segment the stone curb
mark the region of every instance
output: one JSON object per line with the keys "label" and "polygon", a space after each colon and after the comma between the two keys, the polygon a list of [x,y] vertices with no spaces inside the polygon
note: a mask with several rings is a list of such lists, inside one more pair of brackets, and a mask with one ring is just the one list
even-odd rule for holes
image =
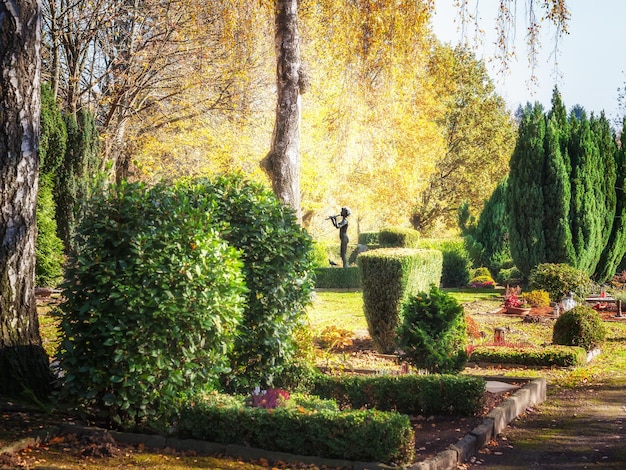
{"label": "stone curb", "polygon": [[[198,440],[170,438],[162,436],[108,431],[116,441],[132,445],[143,444],[146,448],[157,449],[171,448],[180,451],[194,451],[200,454],[221,455],[248,460],[266,459],[270,462],[299,462],[308,464],[353,470],[391,470],[395,469],[416,470],[456,470],[458,465],[467,461],[512,421],[529,407],[546,400],[546,380],[542,378],[532,379],[487,415],[482,424],[473,429],[468,435],[433,457],[404,467],[391,466],[377,462],[357,462],[344,460],[323,458],[315,456],[304,456],[237,445],[227,445]],[[0,454],[7,452],[13,453],[48,440],[60,433],[69,433],[80,434],[107,431],[101,428],[79,426],[71,424],[62,425],[42,430],[33,437],[27,438],[0,449]],[[520,379],[497,378],[504,381]]]}
{"label": "stone curb", "polygon": [[[498,434],[512,421],[520,415],[529,407],[543,402],[546,398],[547,383],[545,378],[535,378],[515,392],[487,415],[482,424],[473,429],[470,434],[449,447],[457,454],[457,460],[448,466],[431,466],[415,467],[421,470],[455,470],[458,464],[462,464],[475,454],[494,437]],[[507,378],[498,378],[498,380],[507,380]]]}

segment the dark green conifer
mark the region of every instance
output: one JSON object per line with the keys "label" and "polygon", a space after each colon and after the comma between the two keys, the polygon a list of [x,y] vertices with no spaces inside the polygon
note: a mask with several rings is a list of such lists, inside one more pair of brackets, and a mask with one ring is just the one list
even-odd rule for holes
{"label": "dark green conifer", "polygon": [[544,142],[546,128],[545,119],[542,106],[537,102],[534,106],[527,106],[520,123],[517,143],[510,161],[510,172],[508,186],[507,209],[509,216],[509,229],[511,254],[516,266],[526,278],[529,274],[531,269],[545,259],[545,243],[543,227],[543,209],[544,205],[543,190]]}
{"label": "dark green conifer", "polygon": [[616,177],[615,187],[616,205],[614,221],[608,241],[601,255],[596,272],[596,280],[599,282],[605,282],[611,279],[620,263],[626,254],[626,143],[626,119],[624,119],[620,138],[620,147],[615,153]]}

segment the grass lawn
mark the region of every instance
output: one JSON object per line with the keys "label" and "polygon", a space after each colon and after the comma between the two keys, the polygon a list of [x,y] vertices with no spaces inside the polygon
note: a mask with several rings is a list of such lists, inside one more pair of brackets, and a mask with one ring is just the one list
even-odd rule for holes
{"label": "grass lawn", "polygon": [[[544,368],[540,369],[524,367],[500,368],[466,368],[464,373],[485,376],[510,376],[545,377],[551,385],[567,387],[600,383],[615,375],[623,375],[626,370],[626,320],[606,322],[607,337],[601,354],[585,366],[565,369],[561,368]],[[483,339],[476,340],[476,345],[493,341],[494,329],[498,327],[506,328],[506,341],[513,344],[521,344],[526,343],[538,346],[551,344],[552,338],[552,321],[541,323],[525,323],[521,317],[493,314],[501,305],[502,290],[486,289],[447,289],[446,291],[462,304],[485,334]],[[322,291],[316,293],[313,304],[307,312],[314,336],[327,326],[332,325],[355,332],[357,335],[368,329],[363,312],[362,297],[361,292]],[[342,361],[339,356],[336,361]]]}

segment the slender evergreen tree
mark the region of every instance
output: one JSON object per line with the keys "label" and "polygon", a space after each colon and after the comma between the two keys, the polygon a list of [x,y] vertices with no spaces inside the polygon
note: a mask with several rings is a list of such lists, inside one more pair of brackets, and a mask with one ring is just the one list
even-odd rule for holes
{"label": "slender evergreen tree", "polygon": [[67,147],[64,160],[59,172],[59,181],[55,188],[55,199],[57,203],[57,221],[59,234],[64,243],[66,250],[70,248],[75,227],[82,213],[82,202],[87,195],[94,173],[98,170],[100,149],[99,138],[93,114],[82,109],[77,115],[76,120],[72,115],[65,116],[68,138]]}
{"label": "slender evergreen tree", "polygon": [[604,282],[610,279],[615,273],[618,266],[626,254],[626,143],[626,119],[623,119],[620,141],[620,147],[615,153],[615,161],[616,171],[615,188],[616,204],[614,221],[608,241],[601,255],[596,272],[596,277],[599,282]]}
{"label": "slender evergreen tree", "polygon": [[545,164],[543,178],[544,207],[543,212],[543,226],[545,241],[545,259],[551,262],[572,264],[575,259],[569,222],[569,218],[571,191],[568,171],[563,157],[562,132],[557,114],[552,114],[547,121],[545,149]]}
{"label": "slender evergreen tree", "polygon": [[502,268],[502,264],[511,261],[511,257],[509,245],[508,216],[506,208],[506,195],[508,182],[508,178],[505,177],[497,186],[491,196],[486,202],[483,210],[480,215],[475,232],[475,239],[482,245],[482,261],[479,265],[488,267],[492,273],[498,272]]}
{"label": "slender evergreen tree", "polygon": [[511,254],[516,265],[522,274],[527,277],[533,267],[545,260],[545,243],[543,227],[543,209],[544,205],[543,190],[544,143],[546,127],[543,107],[538,102],[533,106],[526,106],[519,128],[518,140],[510,161],[510,171],[508,185],[507,210],[509,214],[509,229]]}

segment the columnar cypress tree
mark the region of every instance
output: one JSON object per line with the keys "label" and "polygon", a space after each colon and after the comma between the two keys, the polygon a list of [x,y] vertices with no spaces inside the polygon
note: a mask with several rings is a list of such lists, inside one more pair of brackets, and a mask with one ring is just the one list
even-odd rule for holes
{"label": "columnar cypress tree", "polygon": [[544,141],[546,128],[544,115],[542,106],[538,103],[531,107],[527,105],[520,123],[517,143],[510,161],[510,172],[508,186],[507,209],[509,216],[509,229],[511,254],[516,265],[523,275],[528,276],[532,268],[545,260],[545,243],[542,218],[544,204],[543,191]]}
{"label": "columnar cypress tree", "polygon": [[66,122],[68,137],[67,147],[63,164],[59,172],[59,182],[55,189],[55,199],[57,203],[57,221],[59,234],[66,248],[69,249],[76,224],[82,212],[81,202],[87,195],[90,182],[99,164],[100,145],[94,117],[89,111],[80,110],[76,119],[70,115],[66,116]]}
{"label": "columnar cypress tree", "polygon": [[545,155],[545,164],[543,178],[543,191],[544,197],[543,222],[545,241],[545,257],[552,262],[570,264],[575,260],[572,243],[572,237],[569,224],[570,200],[571,195],[569,178],[561,144],[563,140],[562,128],[559,128],[559,123],[558,115],[554,114],[547,120]]}
{"label": "columnar cypress tree", "polygon": [[509,216],[506,207],[506,195],[508,183],[508,178],[504,178],[497,186],[491,196],[486,202],[480,216],[476,227],[474,236],[476,241],[480,243],[482,247],[481,266],[486,266],[493,272],[497,272],[502,266],[502,262],[511,258],[509,246],[508,218]]}
{"label": "columnar cypress tree", "polygon": [[601,255],[596,272],[596,277],[598,281],[603,282],[611,278],[614,274],[621,261],[626,254],[626,142],[626,119],[624,119],[620,138],[621,144],[619,149],[615,153],[616,176],[615,187],[616,204],[614,221],[609,239]]}
{"label": "columnar cypress tree", "polygon": [[[600,152],[597,136],[593,132],[591,121],[583,113],[579,120],[574,121],[572,136],[569,153],[572,158],[572,171],[571,178],[572,192],[571,221],[573,244],[576,255],[574,266],[589,273],[593,274],[606,243],[610,232],[606,232],[606,217],[613,217],[614,211],[609,215],[607,205],[605,177],[606,166]],[[614,187],[614,175],[613,180],[609,184]],[[614,158],[613,154],[608,158]]]}

